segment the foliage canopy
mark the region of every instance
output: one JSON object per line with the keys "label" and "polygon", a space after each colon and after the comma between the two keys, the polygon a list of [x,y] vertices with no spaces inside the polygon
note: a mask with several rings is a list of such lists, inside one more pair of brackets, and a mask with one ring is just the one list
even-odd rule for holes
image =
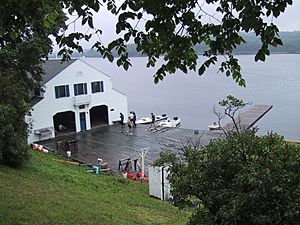
{"label": "foliage canopy", "polygon": [[[108,11],[117,16],[116,32],[119,37],[111,42],[107,46],[100,41],[96,41],[92,46],[110,61],[114,60],[112,49],[118,53],[117,66],[123,66],[126,70],[131,66],[127,51],[127,44],[134,42],[137,46],[137,51],[142,53],[148,57],[147,67],[154,67],[159,57],[163,56],[164,63],[157,70],[153,80],[157,83],[168,74],[175,73],[176,69],[186,73],[190,70],[197,71],[200,76],[213,64],[221,59],[220,71],[233,78],[240,85],[245,87],[245,81],[242,76],[241,69],[237,59],[233,54],[233,50],[245,41],[240,32],[254,33],[261,41],[261,45],[255,56],[255,60],[264,61],[269,53],[269,47],[283,44],[278,34],[279,30],[273,22],[273,18],[278,18],[293,1],[289,0],[200,0],[163,0],[159,1],[143,0],[125,0],[118,6],[114,0],[79,0],[75,1],[61,0],[59,1],[41,1],[41,5],[48,10],[40,23],[45,30],[53,27],[60,28],[53,33],[61,49],[59,53],[67,60],[74,50],[82,52],[81,40],[89,41],[95,35],[102,35],[102,30],[94,25],[95,16],[101,8],[106,7]],[[81,25],[86,26],[89,31],[83,32],[74,30],[70,32],[66,29],[72,26],[76,21],[81,21]],[[204,44],[207,48],[201,55],[197,55],[195,45]],[[77,17],[73,22],[67,22],[64,12]],[[214,13],[210,13],[210,9],[214,9]],[[225,56],[220,59],[216,56]]]}
{"label": "foliage canopy", "polygon": [[49,35],[59,32],[60,27],[64,25],[65,16],[61,11],[55,23],[48,27],[44,25],[45,18],[56,4],[56,1],[11,0],[2,2],[0,6],[0,77],[1,81],[0,96],[1,123],[0,130],[1,139],[0,140],[0,162],[17,167],[21,165],[24,160],[28,158],[26,141],[27,126],[23,117],[30,111],[30,103],[29,92],[35,88],[40,87],[41,75],[42,73],[41,64],[51,50],[52,49],[51,42]]}
{"label": "foliage canopy", "polygon": [[[274,46],[281,45],[282,43],[278,36],[278,28],[272,22],[268,23],[266,17],[278,17],[286,8],[288,4],[292,4],[292,0],[274,1],[257,1],[243,0],[239,1],[231,0],[205,0],[201,1],[195,0],[186,0],[182,1],[172,0],[153,1],[149,0],[126,0],[117,11],[119,13],[119,21],[116,27],[117,33],[124,32],[124,36],[111,43],[111,47],[115,47],[120,48],[121,53],[125,43],[132,37],[137,45],[137,50],[142,52],[148,56],[148,62],[147,66],[154,66],[157,59],[162,55],[165,62],[157,71],[154,78],[156,83],[169,73],[173,73],[178,69],[186,73],[189,70],[198,70],[198,74],[202,75],[205,71],[211,65],[216,63],[219,55],[224,56],[219,70],[226,73],[226,76],[232,76],[239,85],[244,86],[245,82],[241,74],[241,69],[236,58],[232,54],[233,50],[244,41],[239,32],[252,32],[261,39],[261,47],[258,51],[255,57],[256,61],[260,60],[264,62],[266,55],[269,55],[269,45]],[[196,54],[194,46],[198,44],[205,44],[207,48],[200,57]],[[138,21],[145,20],[145,29],[141,30],[137,29],[137,24],[132,23],[132,21]],[[207,7],[215,5],[215,13],[211,14],[207,11]],[[198,66],[198,59],[201,59],[202,63]]]}
{"label": "foliage canopy", "polygon": [[[197,71],[200,76],[212,65],[216,63],[219,55],[224,56],[219,70],[230,76],[243,87],[245,84],[237,58],[233,54],[233,50],[245,41],[239,32],[252,32],[261,39],[261,46],[254,59],[264,61],[269,52],[269,46],[283,45],[278,35],[278,27],[271,21],[285,11],[288,5],[292,5],[293,0],[264,0],[260,1],[244,0],[239,1],[233,0],[185,0],[181,1],[175,0],[162,0],[158,2],[149,0],[124,0],[118,7],[113,0],[103,1],[59,1],[70,14],[77,13],[82,23],[92,29],[97,34],[101,34],[101,30],[95,27],[93,14],[106,4],[107,9],[118,16],[118,21],[116,25],[116,32],[120,36],[106,47],[99,40],[94,44],[95,48],[112,62],[114,58],[110,51],[116,50],[120,57],[116,63],[126,69],[130,66],[127,51],[127,44],[133,41],[137,46],[137,50],[148,56],[148,67],[154,67],[158,58],[162,55],[165,63],[161,65],[154,76],[154,82],[162,81],[168,73],[172,74],[178,69],[186,73],[190,70]],[[61,47],[66,46],[60,52],[67,59],[72,47],[82,52],[81,44],[74,42],[82,39],[89,40],[94,33],[87,33],[74,32],[69,35],[64,32],[56,38]],[[196,52],[194,47],[198,44],[203,44],[207,47],[200,57]],[[56,18],[55,12],[52,12],[50,18]],[[214,8],[215,13],[211,14],[209,8]]]}

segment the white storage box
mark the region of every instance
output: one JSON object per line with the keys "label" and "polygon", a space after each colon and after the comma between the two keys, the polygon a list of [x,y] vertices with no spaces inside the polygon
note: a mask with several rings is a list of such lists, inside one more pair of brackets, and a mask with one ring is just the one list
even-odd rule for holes
{"label": "white storage box", "polygon": [[160,199],[164,201],[166,200],[170,200],[171,199],[170,190],[170,185],[168,179],[167,181],[168,171],[168,167],[158,167],[148,166],[149,182],[149,195]]}

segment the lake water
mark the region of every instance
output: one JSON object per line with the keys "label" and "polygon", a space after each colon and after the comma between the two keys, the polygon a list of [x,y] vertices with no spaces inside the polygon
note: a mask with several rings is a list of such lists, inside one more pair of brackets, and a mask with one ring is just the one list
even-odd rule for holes
{"label": "lake water", "polygon": [[217,73],[217,67],[211,69],[201,77],[195,72],[189,72],[187,75],[179,71],[176,74],[167,76],[164,81],[157,84],[153,84],[153,76],[155,69],[145,67],[147,58],[131,58],[132,66],[127,72],[103,59],[88,59],[88,62],[113,78],[113,87],[128,96],[129,111],[135,111],[138,118],[148,116],[152,112],[157,115],[165,113],[169,116],[176,116],[180,117],[182,122],[181,127],[201,130],[206,129],[209,124],[217,120],[212,108],[221,100],[230,94],[245,101],[254,104],[262,104],[273,105],[273,107],[257,124],[259,128],[259,134],[265,134],[269,131],[276,132],[285,136],[286,139],[295,140],[300,140],[300,55],[290,55],[284,54],[280,55],[270,55],[265,63],[260,62],[254,63],[254,56],[250,55],[237,56],[243,69],[243,75],[246,80],[246,88],[240,87],[234,82],[232,78],[227,78],[223,73]]}

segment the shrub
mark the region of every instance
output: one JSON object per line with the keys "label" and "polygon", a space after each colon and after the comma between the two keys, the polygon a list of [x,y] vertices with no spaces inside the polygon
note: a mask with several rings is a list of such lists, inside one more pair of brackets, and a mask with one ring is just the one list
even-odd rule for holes
{"label": "shrub", "polygon": [[186,147],[180,150],[180,154],[176,154],[171,152],[165,153],[159,161],[171,164],[169,179],[172,187],[172,194],[180,206],[188,205],[192,204],[197,206],[195,213],[191,216],[189,224],[215,225],[220,224],[252,225],[259,224],[270,224],[275,225],[294,224],[299,221],[300,195],[300,189],[299,185],[300,175],[300,148],[295,145],[288,144],[284,141],[283,137],[272,133],[265,136],[256,136],[254,132],[248,130],[240,133],[234,132],[229,133],[223,140],[215,140],[206,146],[200,148],[194,148]]}

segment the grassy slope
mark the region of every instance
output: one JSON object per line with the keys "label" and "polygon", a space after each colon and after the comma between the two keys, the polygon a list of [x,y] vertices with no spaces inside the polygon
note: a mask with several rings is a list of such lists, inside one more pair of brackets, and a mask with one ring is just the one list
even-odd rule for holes
{"label": "grassy slope", "polygon": [[86,173],[86,168],[65,164],[52,160],[59,157],[52,153],[46,154],[45,153],[33,152],[33,156],[29,162],[23,169],[19,170],[11,169],[0,165],[0,224],[10,225],[25,224],[48,224],[98,224],[108,225],[133,224],[186,224],[188,213],[177,209],[170,204],[156,199],[148,197],[148,184],[135,182],[114,176],[98,175],[99,176]]}

